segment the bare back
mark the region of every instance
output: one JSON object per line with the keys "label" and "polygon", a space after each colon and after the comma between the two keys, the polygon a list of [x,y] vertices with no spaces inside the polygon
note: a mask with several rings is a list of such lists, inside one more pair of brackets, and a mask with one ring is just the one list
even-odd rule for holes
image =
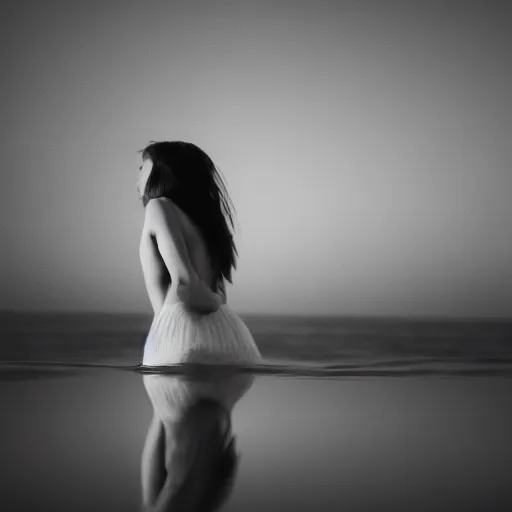
{"label": "bare back", "polygon": [[212,266],[207,245],[199,229],[185,212],[174,203],[174,207],[178,217],[187,248],[190,260],[197,274],[213,291],[217,291],[214,279],[215,275]]}

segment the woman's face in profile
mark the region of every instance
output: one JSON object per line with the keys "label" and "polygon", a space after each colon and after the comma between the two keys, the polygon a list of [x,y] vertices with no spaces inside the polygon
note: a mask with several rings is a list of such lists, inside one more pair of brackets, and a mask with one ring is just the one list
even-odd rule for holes
{"label": "woman's face in profile", "polygon": [[144,193],[147,182],[151,172],[153,166],[153,162],[148,158],[143,159],[142,163],[139,168],[139,171],[137,183],[137,189],[139,198],[141,199]]}

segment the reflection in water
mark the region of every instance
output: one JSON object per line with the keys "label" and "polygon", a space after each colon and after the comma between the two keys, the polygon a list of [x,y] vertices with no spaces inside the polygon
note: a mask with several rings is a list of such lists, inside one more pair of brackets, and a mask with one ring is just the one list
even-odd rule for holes
{"label": "reflection in water", "polygon": [[141,472],[142,494],[142,511],[147,512],[160,512],[173,510],[202,511],[214,511],[226,500],[232,489],[238,461],[238,455],[235,449],[235,439],[231,430],[231,411],[236,403],[252,385],[253,376],[245,374],[231,374],[202,376],[193,378],[168,375],[143,375],[143,382],[153,406],[154,414],[149,427],[142,455]]}

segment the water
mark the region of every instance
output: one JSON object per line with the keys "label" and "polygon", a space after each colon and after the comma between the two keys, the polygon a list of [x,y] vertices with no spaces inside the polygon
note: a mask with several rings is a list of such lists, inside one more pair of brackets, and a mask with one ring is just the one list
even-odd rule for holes
{"label": "water", "polygon": [[[477,369],[495,368],[512,364],[512,321],[479,321],[419,320],[409,319],[273,317],[243,316],[267,361],[275,367],[290,367],[331,369],[342,368],[349,364],[395,367],[404,364],[422,365],[429,364],[432,370],[449,366],[462,368],[471,365]],[[141,361],[143,343],[151,322],[150,315],[80,314],[28,314],[0,313],[0,360],[81,361],[136,365]]]}
{"label": "water", "polygon": [[[329,511],[392,510],[397,511],[512,510],[512,413],[509,408],[512,394],[512,327],[505,322],[432,322],[341,319],[269,318],[246,317],[246,321],[269,364],[240,370],[240,375],[255,375],[254,383],[233,409],[232,422],[240,459],[232,491],[221,509],[227,511],[308,510]],[[142,457],[153,410],[139,365],[144,337],[152,318],[142,316],[2,315],[1,320],[0,368],[1,446],[0,493],[3,511],[140,511],[142,497]],[[210,370],[194,367],[181,367],[161,376],[171,386],[189,387],[191,382],[230,378],[223,369]]]}

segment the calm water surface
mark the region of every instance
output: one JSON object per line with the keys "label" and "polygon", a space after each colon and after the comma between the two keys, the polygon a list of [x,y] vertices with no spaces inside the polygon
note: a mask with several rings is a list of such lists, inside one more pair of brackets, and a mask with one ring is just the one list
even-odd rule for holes
{"label": "calm water surface", "polygon": [[[270,366],[254,368],[254,383],[233,409],[232,422],[240,459],[233,490],[221,510],[230,511],[381,511],[467,511],[512,510],[512,348],[510,323],[437,323],[280,320],[268,319],[248,323]],[[28,318],[0,316],[0,446],[3,461],[0,467],[1,510],[10,512],[139,511],[142,497],[140,462],[154,410],[141,375],[137,369],[148,319],[128,317],[114,319],[106,316],[92,318],[35,316]],[[12,364],[13,360],[101,363],[119,365],[121,369],[42,364]],[[189,381],[182,375],[165,376],[178,385]]]}
{"label": "calm water surface", "polygon": [[[260,375],[233,411],[233,428],[241,457],[233,491],[222,511],[306,510],[491,510],[510,510],[512,505],[512,414],[510,410],[512,379],[500,377],[446,377],[306,378]],[[27,371],[5,375],[0,390],[2,455],[1,494],[8,511],[139,511],[141,496],[141,453],[153,410],[139,374],[106,369],[65,371],[45,369],[32,375]]]}

